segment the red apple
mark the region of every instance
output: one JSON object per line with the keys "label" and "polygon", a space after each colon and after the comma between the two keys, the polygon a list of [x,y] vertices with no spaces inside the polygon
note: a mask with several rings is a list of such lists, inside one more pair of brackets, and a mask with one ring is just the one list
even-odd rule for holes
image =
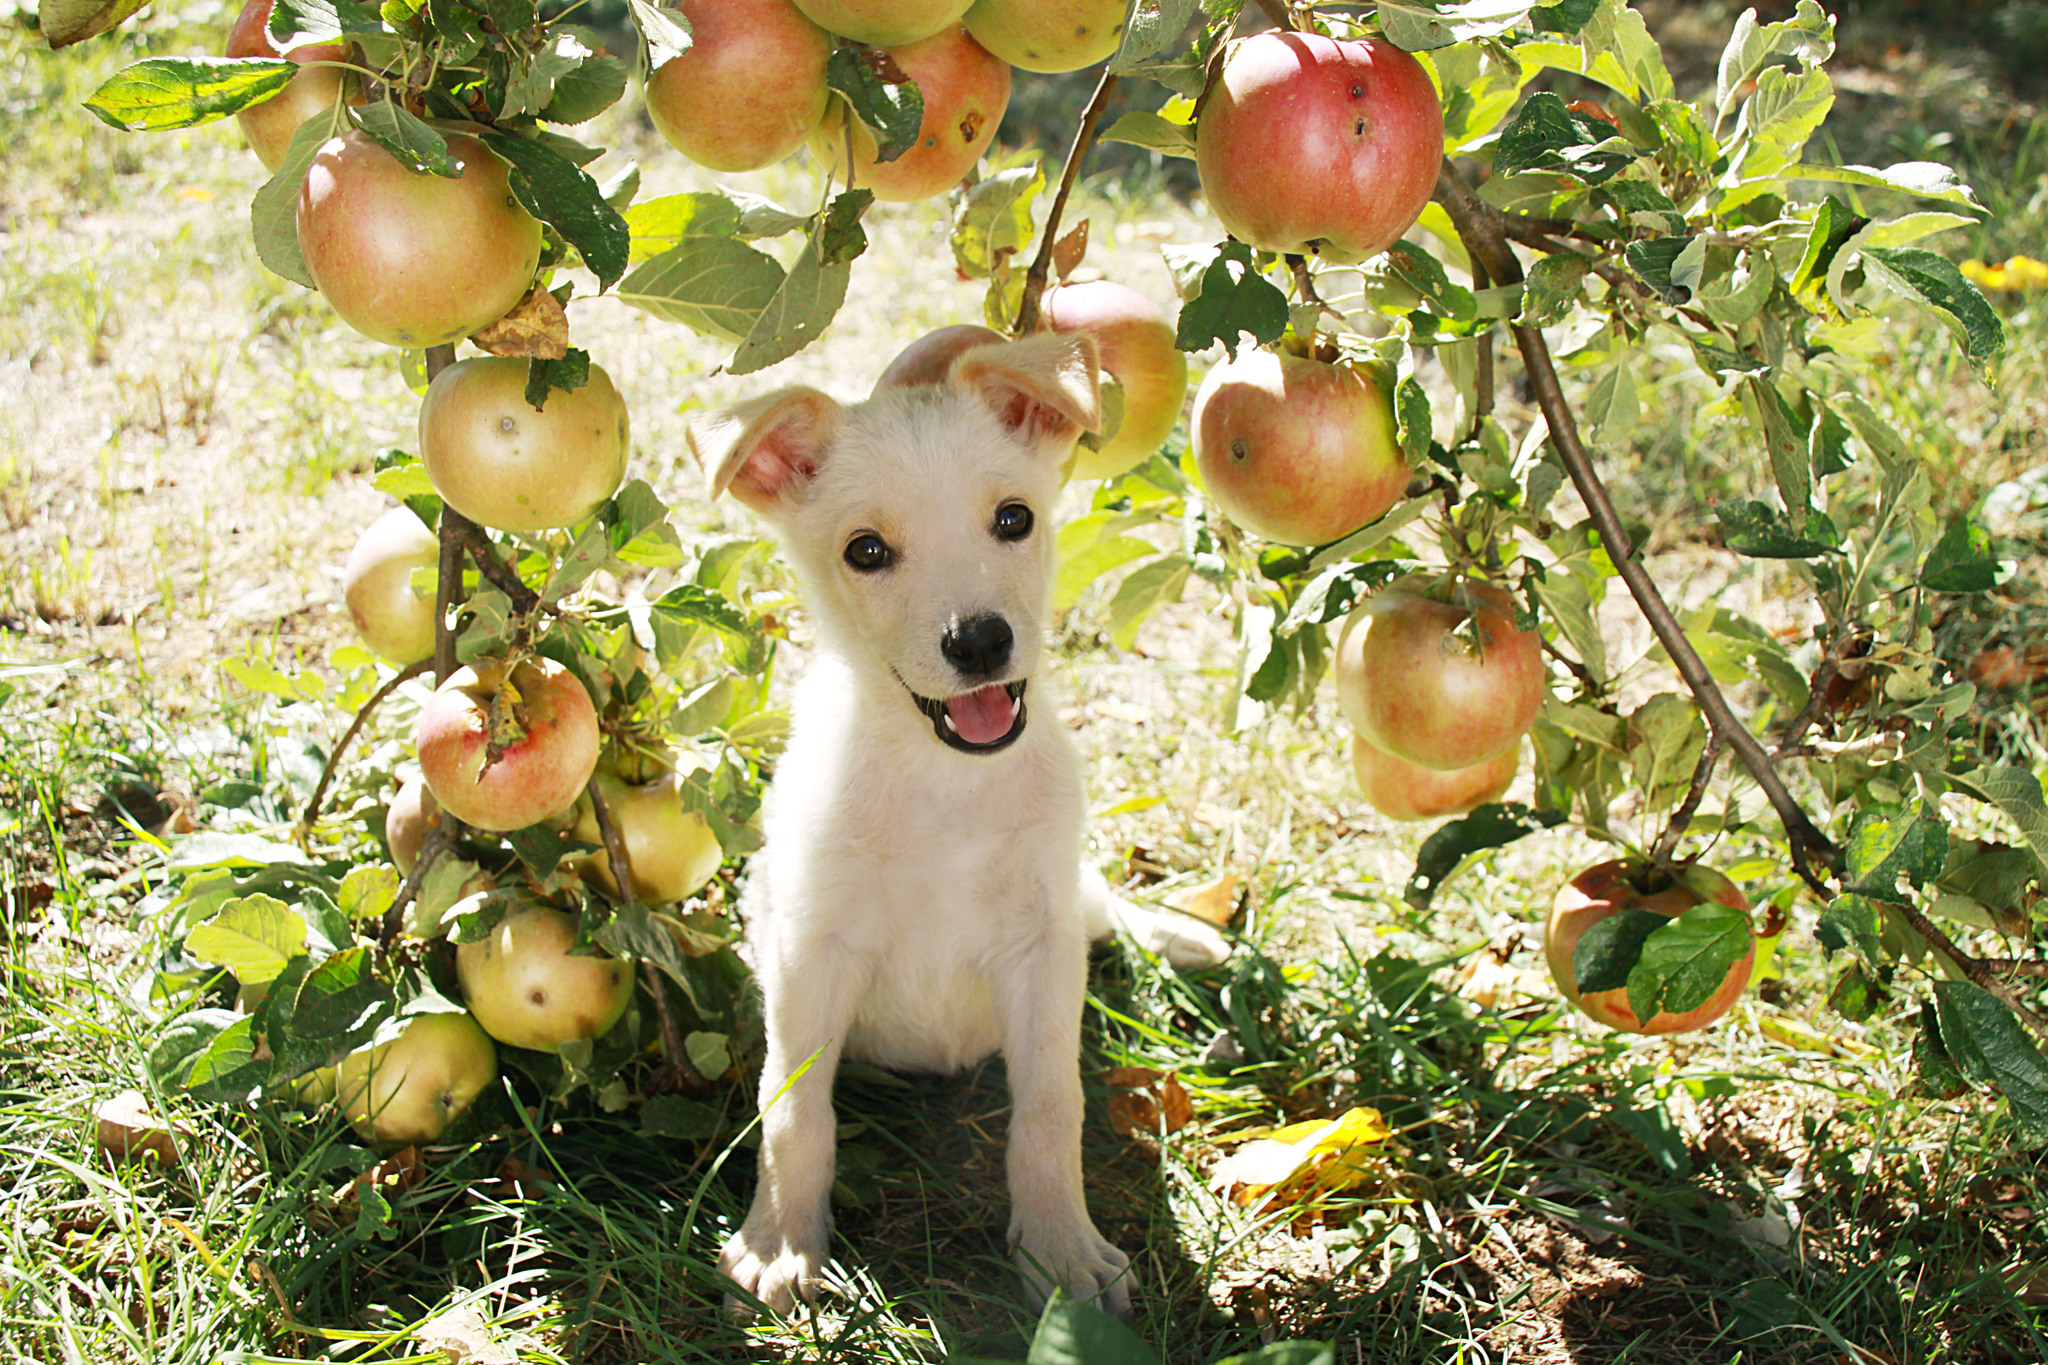
{"label": "red apple", "polygon": [[631,430],[626,405],[604,369],[592,363],[586,384],[572,391],[550,390],[541,409],[532,408],[524,395],[529,362],[519,358],[477,357],[446,367],[433,381],[421,405],[419,419],[420,454],[437,491],[452,508],[480,524],[500,530],[528,532],[577,524],[592,516],[617,489],[624,476]]}
{"label": "red apple", "polygon": [[963,352],[977,346],[1004,342],[1007,338],[1002,333],[978,324],[959,324],[938,328],[913,341],[886,368],[874,385],[873,393],[896,387],[908,387],[945,383],[953,360]]}
{"label": "red apple", "polygon": [[410,874],[431,831],[441,823],[441,808],[423,780],[415,778],[401,782],[385,813],[384,838],[393,863],[402,875]]}
{"label": "red apple", "polygon": [[1389,385],[1372,367],[1252,350],[1212,367],[1197,395],[1192,418],[1194,456],[1210,497],[1232,521],[1259,536],[1286,544],[1311,545],[1337,540],[1381,516],[1401,498],[1411,475],[1398,443]]}
{"label": "red apple", "polygon": [[1628,909],[1648,910],[1673,919],[1696,904],[1712,901],[1747,913],[1750,907],[1742,892],[1720,872],[1694,865],[1677,878],[1640,861],[1609,860],[1584,870],[1558,891],[1546,924],[1545,954],[1553,979],[1562,993],[1586,1016],[1616,1029],[1654,1036],[1702,1029],[1727,1013],[1745,990],[1754,970],[1755,945],[1730,969],[1722,984],[1703,1005],[1678,1015],[1661,1010],[1646,1021],[1639,1020],[1628,1005],[1626,987],[1579,995],[1572,957],[1579,939],[1592,924]]}
{"label": "red apple", "polygon": [[343,577],[344,602],[365,646],[392,663],[406,666],[431,655],[435,640],[436,573],[430,572],[421,586],[413,584],[415,570],[437,570],[439,551],[438,537],[408,508],[402,506],[387,511],[367,527],[349,554]]}
{"label": "red apple", "polygon": [[[676,774],[667,771],[645,782],[629,783],[616,776],[601,773],[596,784],[606,802],[608,815],[625,849],[635,898],[656,904],[680,901],[703,886],[716,872],[724,857],[720,844],[700,813],[683,808]],[[602,843],[593,805],[586,798],[579,803],[575,836],[587,842]],[[615,895],[618,889],[607,852],[600,847],[588,864],[590,875]]]}
{"label": "red apple", "polygon": [[1097,449],[1078,446],[1072,478],[1107,479],[1119,476],[1157,452],[1171,434],[1188,389],[1186,355],[1175,346],[1176,326],[1167,313],[1143,294],[1115,282],[1099,281],[1059,286],[1044,293],[1041,306],[1046,325],[1056,333],[1086,333],[1096,338],[1101,369],[1123,388],[1123,410],[1118,430]]}
{"label": "red apple", "polygon": [[623,1016],[634,990],[634,973],[631,963],[610,956],[573,954],[578,935],[578,919],[546,905],[529,905],[509,913],[484,938],[457,946],[457,971],[466,1003],[487,1034],[508,1045],[552,1052],[569,1040],[600,1037]]}
{"label": "red apple", "polygon": [[977,0],[962,20],[971,34],[993,54],[1013,66],[1037,73],[1067,72],[1090,66],[1109,57],[1118,47],[1125,29],[1126,0]]}
{"label": "red apple", "polygon": [[823,116],[827,99],[826,64],[833,47],[831,36],[797,10],[790,0],[669,0],[692,25],[692,47],[655,70],[645,85],[648,115],[668,143],[695,162],[717,171],[751,171],[776,163],[801,147]]}
{"label": "red apple", "polygon": [[818,25],[833,34],[873,46],[899,47],[925,39],[956,23],[974,0],[794,0],[795,6]]}
{"label": "red apple", "polygon": [[1270,32],[1232,41],[1203,103],[1196,130],[1198,172],[1210,209],[1231,235],[1261,249],[1300,254],[1330,249],[1355,260],[1370,256],[1398,240],[1416,220],[1434,192],[1444,152],[1441,104],[1427,73],[1417,59],[1384,40],[1350,41],[1297,32]]}
{"label": "red apple", "polygon": [[[852,129],[855,186],[873,190],[880,201],[911,202],[947,191],[968,173],[992,139],[1010,100],[1011,68],[988,53],[957,24],[921,41],[888,49],[888,54],[918,84],[925,106],[917,144],[890,162],[876,162],[876,139],[856,120]],[[836,180],[846,180],[846,104],[834,99],[810,139],[811,149]]]}
{"label": "red apple", "polygon": [[1468,582],[1442,602],[1422,595],[1405,581],[1388,586],[1352,613],[1340,635],[1334,666],[1340,704],[1360,735],[1379,749],[1425,768],[1447,771],[1483,764],[1514,748],[1532,723],[1547,688],[1540,633],[1517,629],[1509,595],[1490,584]]}
{"label": "red apple", "polygon": [[1467,768],[1445,771],[1425,768],[1380,750],[1360,736],[1353,736],[1352,763],[1365,800],[1387,818],[1402,821],[1418,821],[1460,815],[1499,797],[1512,783],[1519,768],[1520,744],[1514,744],[1492,760]]}
{"label": "red apple", "polygon": [[[347,90],[348,103],[360,105],[365,99],[349,74],[335,67],[313,65],[295,74],[282,90],[265,101],[242,110],[235,116],[248,143],[268,171],[275,172],[282,163],[293,136],[304,119],[329,113]],[[274,0],[247,0],[229,33],[224,55],[235,58],[279,56],[266,31]],[[303,64],[346,61],[350,50],[347,42],[299,45],[283,55],[292,62]]]}
{"label": "red apple", "polygon": [[337,314],[363,335],[393,345],[420,349],[457,340],[501,318],[527,292],[537,268],[542,240],[541,226],[511,196],[508,166],[471,135],[442,126],[450,157],[462,168],[455,179],[411,171],[364,134],[353,128],[321,146],[301,188],[297,212],[299,242],[310,275]]}
{"label": "red apple", "polygon": [[[423,776],[439,804],[453,817],[481,829],[506,832],[536,824],[572,806],[594,772],[601,736],[588,692],[569,670],[550,659],[532,656],[507,669],[504,659],[481,658],[451,675],[431,697],[419,716],[415,739]],[[489,762],[494,718],[501,723],[498,759]]]}

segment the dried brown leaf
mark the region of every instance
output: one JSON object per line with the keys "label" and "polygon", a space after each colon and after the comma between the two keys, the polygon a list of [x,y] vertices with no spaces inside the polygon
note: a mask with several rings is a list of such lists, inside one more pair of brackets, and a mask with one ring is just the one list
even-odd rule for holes
{"label": "dried brown leaf", "polygon": [[96,1111],[96,1147],[103,1161],[110,1165],[133,1160],[152,1159],[166,1166],[179,1165],[181,1158],[178,1143],[179,1136],[190,1137],[189,1131],[181,1131],[149,1108],[147,1099],[139,1090],[125,1090],[101,1104]]}
{"label": "dried brown leaf", "polygon": [[1061,237],[1054,246],[1052,262],[1055,279],[1065,280],[1081,265],[1089,240],[1090,220],[1084,218],[1078,222],[1072,230]]}
{"label": "dried brown leaf", "polygon": [[553,294],[537,287],[528,292],[506,315],[470,337],[471,342],[494,356],[561,359],[567,355],[569,331],[564,305]]}

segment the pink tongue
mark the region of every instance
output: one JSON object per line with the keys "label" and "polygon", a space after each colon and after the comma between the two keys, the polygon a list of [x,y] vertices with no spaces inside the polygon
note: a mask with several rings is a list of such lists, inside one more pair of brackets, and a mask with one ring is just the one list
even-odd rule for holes
{"label": "pink tongue", "polygon": [[992,684],[968,694],[947,699],[945,705],[956,735],[970,744],[988,744],[1000,739],[1010,731],[1013,721],[1013,703],[1003,685]]}

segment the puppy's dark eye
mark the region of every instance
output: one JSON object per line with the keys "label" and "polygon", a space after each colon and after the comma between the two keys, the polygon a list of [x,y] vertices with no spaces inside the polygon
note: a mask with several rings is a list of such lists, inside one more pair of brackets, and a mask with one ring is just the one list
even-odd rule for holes
{"label": "puppy's dark eye", "polygon": [[1021,540],[1030,534],[1034,525],[1034,513],[1025,503],[1011,502],[1001,505],[996,511],[993,524],[993,532],[998,538],[1008,541]]}
{"label": "puppy's dark eye", "polygon": [[864,573],[877,571],[886,567],[893,561],[894,552],[880,537],[872,533],[862,533],[849,542],[843,553],[844,561],[856,570]]}

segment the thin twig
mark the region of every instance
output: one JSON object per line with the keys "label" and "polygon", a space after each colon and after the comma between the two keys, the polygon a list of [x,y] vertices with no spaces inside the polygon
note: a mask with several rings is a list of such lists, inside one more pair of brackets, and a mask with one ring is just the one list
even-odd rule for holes
{"label": "thin twig", "polygon": [[1938,926],[1911,903],[1896,901],[1887,901],[1932,947],[1955,961],[1968,979],[2006,1004],[2038,1035],[2048,1039],[2048,1020],[2023,998],[2010,982],[1991,969],[1987,961],[1967,954]]}
{"label": "thin twig", "polygon": [[495,546],[480,525],[449,508],[443,507],[444,524],[449,525],[483,578],[509,597],[516,615],[527,615],[540,605],[539,594],[520,580],[515,570],[497,555]]}
{"label": "thin twig", "polygon": [[1561,652],[1551,640],[1542,641],[1544,652],[1559,663],[1579,681],[1586,690],[1597,695],[1603,694],[1604,690],[1583,663]]}
{"label": "thin twig", "polygon": [[1719,731],[1710,730],[1685,797],[1673,812],[1651,853],[1651,861],[1660,866],[1668,864],[1679,840],[1683,836],[1697,812],[1718,761],[1722,745],[1722,738]]}
{"label": "thin twig", "polygon": [[586,785],[585,793],[590,800],[609,868],[621,902],[631,906],[637,899],[632,888],[629,856],[623,840],[610,816],[608,805],[599,786],[598,780],[594,775]]}
{"label": "thin twig", "polygon": [[440,858],[454,847],[464,828],[462,823],[444,809],[440,821],[429,830],[412,869],[405,876],[391,905],[385,913],[381,924],[380,941],[387,948],[395,941],[405,921],[407,910],[417,896],[426,875]]}
{"label": "thin twig", "polygon": [[325,796],[341,758],[374,711],[402,684],[424,672],[431,660],[420,660],[410,665],[380,686],[357,712],[351,723],[328,755],[318,782],[295,828],[295,838],[303,847],[319,816]]}
{"label": "thin twig", "polygon": [[[1700,706],[1711,728],[1733,748],[1771,803],[1786,831],[1794,871],[1824,899],[1832,895],[1812,863],[1816,857],[1829,870],[1839,865],[1840,850],[1815,827],[1772,766],[1770,755],[1737,717],[1641,562],[1580,437],[1575,416],[1566,402],[1550,351],[1539,328],[1510,324],[1529,382],[1567,471],[1625,585]],[[1440,175],[1436,198],[1446,209],[1468,251],[1499,283],[1516,283],[1523,278],[1520,265],[1498,228],[1489,227],[1492,210],[1480,201],[1447,159]]]}
{"label": "thin twig", "polygon": [[2048,977],[2048,959],[1982,958],[1977,962],[1988,971],[2000,976],[2011,977]]}
{"label": "thin twig", "polygon": [[[640,962],[648,989],[655,999],[666,1060],[657,1074],[656,1087],[700,1094],[709,1085],[689,1060],[668,1001],[666,984],[652,964],[644,959]],[[628,907],[638,902],[632,885],[629,852],[612,818],[595,775],[585,787],[620,902]]]}
{"label": "thin twig", "polygon": [[[1495,376],[1493,335],[1490,329],[1478,336],[1474,375],[1475,393],[1469,438],[1476,441],[1483,423],[1493,413],[1495,401]],[[1493,280],[1483,263],[1474,258],[1470,264],[1474,292],[1490,289]]]}
{"label": "thin twig", "polygon": [[1809,701],[1788,725],[1781,737],[1773,756],[1778,759],[1801,753],[1801,741],[1820,715],[1828,690],[1860,639],[1868,638],[1868,633],[1857,626],[1845,626],[1832,643],[1811,678]]}
{"label": "thin twig", "polygon": [[1039,329],[1041,297],[1047,284],[1061,220],[1081,163],[1093,142],[1096,130],[1106,110],[1109,98],[1119,80],[1118,75],[1105,70],[1086,108],[1067,155],[1058,190],[1042,230],[1039,250],[1027,272],[1013,331],[1016,336],[1027,336]]}
{"label": "thin twig", "polygon": [[[456,669],[456,633],[450,622],[452,609],[461,592],[463,545],[452,524],[452,519],[460,517],[444,501],[438,534],[439,544],[438,577],[436,596],[436,640],[432,658],[436,686],[445,681]],[[425,354],[425,369],[430,382],[454,362],[455,345],[448,344],[428,348]]]}

